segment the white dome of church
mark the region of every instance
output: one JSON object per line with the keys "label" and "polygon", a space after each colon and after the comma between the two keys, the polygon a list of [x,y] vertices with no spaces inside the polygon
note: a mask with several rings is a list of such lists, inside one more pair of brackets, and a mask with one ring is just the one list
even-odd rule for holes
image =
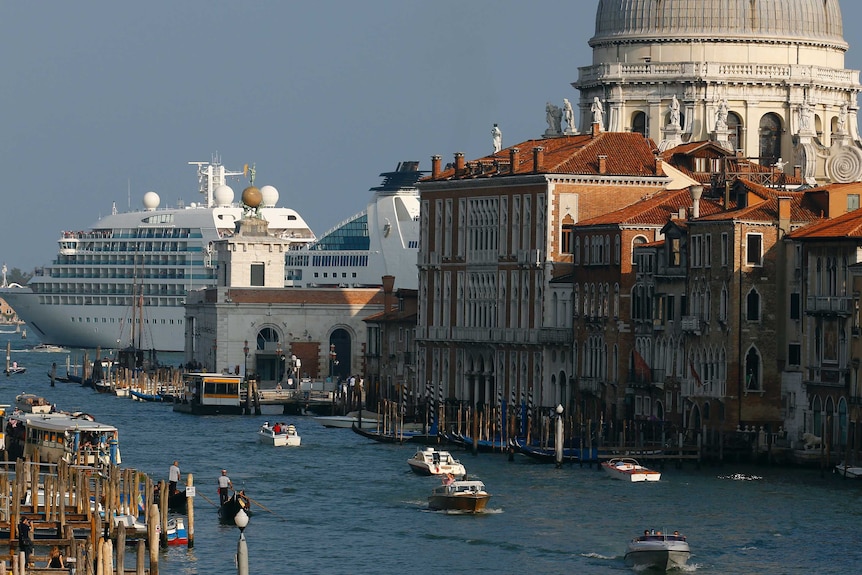
{"label": "white dome of church", "polygon": [[720,42],[742,38],[764,42],[773,41],[777,38],[789,39],[795,42],[833,43],[845,46],[840,8],[837,0],[600,0],[597,13],[595,35],[590,44],[641,37],[663,38],[675,40],[692,39]]}
{"label": "white dome of church", "polygon": [[598,0],[595,33],[589,42],[593,50],[592,65],[579,68],[577,81],[572,84],[581,93],[578,101],[580,133],[598,130],[639,132],[655,141],[661,151],[688,142],[710,140],[761,165],[789,164],[808,185],[862,180],[862,154],[857,125],[859,71],[845,69],[845,53],[849,48],[843,37],[843,23],[838,0]]}

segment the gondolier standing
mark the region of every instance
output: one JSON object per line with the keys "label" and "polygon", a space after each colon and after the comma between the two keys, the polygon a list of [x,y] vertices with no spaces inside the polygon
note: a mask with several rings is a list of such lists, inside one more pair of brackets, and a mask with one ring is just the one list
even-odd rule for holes
{"label": "gondolier standing", "polygon": [[229,498],[229,490],[233,488],[232,483],[225,469],[222,469],[221,474],[218,478],[218,491],[220,499],[220,504],[224,505]]}
{"label": "gondolier standing", "polygon": [[177,485],[180,480],[181,476],[180,469],[178,465],[178,461],[176,459],[172,464],[169,469],[169,494],[173,495],[177,490]]}

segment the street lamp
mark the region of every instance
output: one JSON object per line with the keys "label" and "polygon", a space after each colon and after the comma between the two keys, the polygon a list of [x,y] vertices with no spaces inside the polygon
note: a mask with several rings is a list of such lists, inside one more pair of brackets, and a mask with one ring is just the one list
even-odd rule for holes
{"label": "street lamp", "polygon": [[291,366],[291,377],[297,382],[301,379],[300,374],[301,364],[301,360],[293,353],[290,358]]}
{"label": "street lamp", "polygon": [[240,535],[238,543],[236,559],[238,575],[248,575],[249,571],[248,560],[248,552],[247,543],[244,534],[244,530],[249,522],[249,518],[245,511],[241,509],[237,512],[234,518],[235,523],[240,530]]}
{"label": "street lamp", "polygon": [[243,348],[244,358],[244,378],[248,380],[247,365],[249,351],[249,347],[247,339],[246,341],[245,339]]}

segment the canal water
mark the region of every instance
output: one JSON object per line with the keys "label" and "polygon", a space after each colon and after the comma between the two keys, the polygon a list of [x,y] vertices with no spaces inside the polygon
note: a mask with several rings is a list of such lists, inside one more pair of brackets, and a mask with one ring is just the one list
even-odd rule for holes
{"label": "canal water", "polygon": [[[686,533],[692,550],[688,571],[699,573],[768,574],[856,573],[862,563],[858,534],[862,511],[862,483],[813,470],[742,465],[666,467],[658,484],[628,484],[610,479],[596,469],[569,464],[559,469],[518,456],[512,463],[503,455],[454,452],[470,474],[484,481],[492,497],[486,513],[473,516],[428,511],[426,498],[438,480],[414,475],[406,463],[416,446],[379,444],[360,437],[348,429],[326,429],[305,416],[196,416],[174,413],[168,405],[143,403],[99,394],[77,385],[58,383],[52,389],[47,374],[53,361],[63,370],[65,354],[28,352],[12,351],[12,359],[27,367],[26,374],[0,378],[0,403],[13,403],[17,392],[37,393],[64,410],[83,410],[119,428],[123,467],[134,467],[166,481],[169,463],[178,458],[183,475],[193,473],[197,489],[194,549],[173,548],[161,553],[161,573],[195,575],[236,572],[234,560],[239,533],[236,527],[219,526],[216,514],[216,476],[225,467],[235,486],[252,497],[254,513],[246,530],[251,573],[355,574],[384,575],[459,573],[482,574],[583,574],[632,573],[623,560],[626,541],[649,528]],[[294,422],[303,438],[300,448],[273,448],[257,443],[256,430],[264,420]],[[0,346],[10,337],[16,350],[37,342],[0,333]],[[70,356],[79,364],[82,353],[75,349]]]}

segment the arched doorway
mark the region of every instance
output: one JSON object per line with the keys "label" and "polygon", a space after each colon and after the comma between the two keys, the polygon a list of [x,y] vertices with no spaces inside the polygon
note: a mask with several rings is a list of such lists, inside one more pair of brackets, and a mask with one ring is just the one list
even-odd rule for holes
{"label": "arched doorway", "polygon": [[632,126],[631,130],[635,133],[639,133],[645,136],[647,135],[646,115],[643,111],[635,112],[632,118]]}
{"label": "arched doorway", "polygon": [[256,375],[259,382],[271,382],[276,383],[283,374],[280,356],[285,352],[281,347],[281,335],[277,330],[271,327],[263,327],[257,332],[255,353],[253,357],[253,371]]}
{"label": "arched doorway", "polygon": [[330,334],[329,343],[329,374],[335,382],[349,377],[351,370],[352,361],[351,350],[351,335],[344,329],[340,328],[335,330]]}
{"label": "arched doorway", "polygon": [[743,148],[742,142],[744,141],[742,134],[742,122],[740,116],[734,112],[730,112],[727,117],[728,135],[728,140],[732,146],[734,152]]}
{"label": "arched doorway", "polygon": [[767,113],[760,119],[759,134],[759,158],[761,165],[768,166],[774,165],[781,156],[781,120],[777,114],[773,113]]}

